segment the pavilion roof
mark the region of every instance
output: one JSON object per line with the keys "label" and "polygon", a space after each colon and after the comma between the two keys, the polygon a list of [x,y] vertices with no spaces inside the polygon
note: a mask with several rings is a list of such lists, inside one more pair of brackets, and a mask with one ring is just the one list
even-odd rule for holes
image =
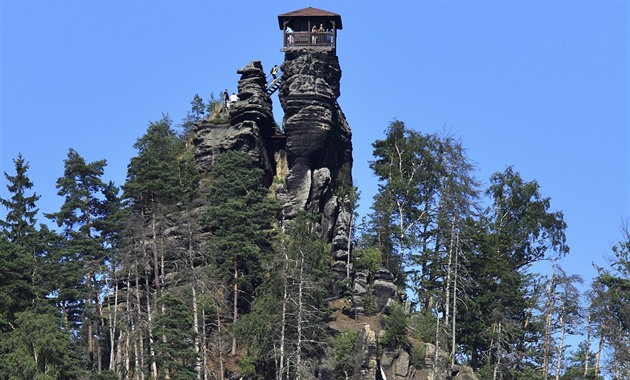
{"label": "pavilion roof", "polygon": [[342,29],[341,16],[338,14],[331,12],[312,7],[308,7],[302,9],[278,15],[278,20],[280,29],[283,30],[283,20],[288,18],[299,17],[326,17],[335,19],[335,25],[337,29]]}

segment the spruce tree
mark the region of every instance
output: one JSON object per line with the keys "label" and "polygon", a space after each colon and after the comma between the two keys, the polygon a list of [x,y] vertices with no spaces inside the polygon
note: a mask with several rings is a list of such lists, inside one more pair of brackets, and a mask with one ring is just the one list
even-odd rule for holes
{"label": "spruce tree", "polygon": [[[133,288],[134,309],[126,310],[127,318],[137,331],[133,338],[134,342],[125,343],[130,346],[134,345],[142,352],[137,365],[143,367],[150,366],[151,376],[158,377],[158,362],[155,357],[155,321],[166,309],[156,301],[164,295],[165,278],[177,268],[186,268],[190,259],[182,257],[177,253],[189,251],[183,246],[192,244],[190,238],[185,239],[188,243],[167,238],[165,231],[178,223],[190,223],[190,217],[181,218],[181,213],[187,213],[189,203],[196,193],[198,179],[191,150],[186,147],[185,136],[179,136],[171,127],[172,122],[168,115],[164,115],[159,121],[149,122],[146,133],[133,144],[138,154],[130,160],[127,172],[127,178],[123,188],[123,198],[127,206],[123,224],[123,232],[120,237],[121,242],[122,264],[126,271],[127,281]],[[147,353],[149,365],[145,365],[144,358]]]}
{"label": "spruce tree", "polygon": [[12,380],[25,379],[57,380],[78,378],[79,368],[79,356],[68,331],[61,328],[62,322],[61,317],[55,308],[45,302],[39,302],[28,309],[17,313],[10,333],[0,335],[0,378]]}
{"label": "spruce tree", "polygon": [[472,249],[477,254],[469,257],[467,272],[471,286],[466,304],[467,312],[461,315],[458,331],[465,351],[469,354],[472,366],[477,369],[485,365],[490,372],[503,374],[504,378],[511,378],[508,369],[513,373],[523,370],[530,365],[538,365],[537,358],[530,357],[542,334],[542,325],[533,322],[533,314],[540,289],[537,285],[538,279],[527,271],[531,264],[546,258],[561,257],[569,252],[565,236],[566,225],[562,212],[550,211],[550,199],[541,195],[537,181],[526,182],[510,166],[502,173],[492,175],[490,186],[486,193],[494,202],[476,224],[476,234],[472,236]]}
{"label": "spruce tree", "polygon": [[[201,221],[211,231],[210,242],[212,250],[208,255],[208,260],[219,268],[220,280],[232,284],[232,316],[235,323],[238,319],[239,314],[248,310],[255,287],[260,283],[261,262],[270,249],[270,235],[273,223],[277,216],[278,207],[275,201],[268,196],[268,191],[263,185],[263,172],[248,154],[234,151],[223,153],[220,159],[211,169],[211,183],[208,194],[208,208]],[[232,346],[232,354],[236,354],[236,341],[234,338]]]}
{"label": "spruce tree", "polygon": [[175,380],[193,380],[197,378],[195,368],[197,355],[193,346],[195,335],[193,328],[193,315],[189,304],[179,297],[171,294],[165,294],[157,302],[159,306],[164,308],[164,313],[156,318],[155,325],[155,348],[156,354],[155,359],[158,363],[161,378],[167,378]]}
{"label": "spruce tree", "polygon": [[27,175],[29,164],[24,159],[20,153],[17,158],[13,160],[15,167],[15,175],[11,176],[4,171],[4,175],[8,183],[7,187],[8,191],[12,194],[10,199],[4,199],[0,198],[0,202],[7,210],[5,220],[0,220],[0,225],[4,234],[12,241],[25,246],[33,245],[32,239],[36,233],[36,217],[38,210],[36,203],[41,197],[35,194],[29,195],[27,193],[33,186],[33,184]]}
{"label": "spruce tree", "polygon": [[[622,240],[612,247],[612,258],[608,268],[598,268],[598,276],[593,284],[594,292],[597,298],[597,311],[599,321],[598,334],[602,340],[606,342],[611,349],[609,368],[611,373],[617,378],[630,378],[630,229],[624,224],[622,231]],[[601,374],[600,363],[601,352],[598,352],[595,375]]]}
{"label": "spruce tree", "polygon": [[9,199],[0,198],[0,202],[7,210],[5,219],[0,221],[1,230],[0,237],[1,241],[0,256],[0,331],[9,329],[9,324],[13,322],[15,313],[25,310],[34,300],[38,295],[42,297],[44,292],[37,280],[37,271],[40,259],[38,250],[39,240],[39,234],[35,226],[38,209],[36,203],[40,197],[34,193],[31,195],[27,194],[33,185],[27,174],[29,167],[20,153],[17,158],[13,160],[15,167],[15,175],[4,174],[7,181],[7,189],[11,195]]}
{"label": "spruce tree", "polygon": [[12,327],[15,322],[16,314],[29,308],[35,299],[35,294],[31,280],[32,264],[32,259],[28,251],[23,247],[11,241],[5,236],[0,235],[0,332],[7,332],[12,330]]}

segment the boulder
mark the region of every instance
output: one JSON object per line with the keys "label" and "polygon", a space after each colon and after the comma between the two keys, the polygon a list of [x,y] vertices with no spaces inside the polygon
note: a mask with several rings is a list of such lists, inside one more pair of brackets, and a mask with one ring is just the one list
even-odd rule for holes
{"label": "boulder", "polygon": [[381,280],[375,280],[373,284],[373,293],[374,295],[376,312],[382,312],[385,308],[391,298],[393,298],[397,290],[397,286],[393,283]]}
{"label": "boulder", "polygon": [[351,380],[374,380],[379,369],[377,359],[377,344],[376,335],[369,325],[364,325],[358,335],[355,347],[354,364],[354,369],[352,374],[350,377]]}
{"label": "boulder", "polygon": [[454,380],[478,380],[473,371],[472,368],[465,366],[459,366],[457,373],[453,379]]}
{"label": "boulder", "polygon": [[398,380],[406,380],[410,370],[410,354],[404,349],[398,348],[396,349],[384,349],[380,359],[380,364],[383,371],[386,375],[387,379]]}

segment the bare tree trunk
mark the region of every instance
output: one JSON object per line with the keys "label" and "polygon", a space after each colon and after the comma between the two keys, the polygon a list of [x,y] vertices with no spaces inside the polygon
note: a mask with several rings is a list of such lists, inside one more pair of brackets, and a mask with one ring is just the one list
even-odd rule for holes
{"label": "bare tree trunk", "polygon": [[191,286],[192,293],[193,313],[193,330],[195,334],[194,341],[194,348],[196,355],[196,361],[195,370],[197,374],[197,379],[202,380],[201,367],[201,361],[199,345],[200,339],[199,328],[198,309],[196,289],[194,277],[193,273],[193,282]]}
{"label": "bare tree trunk", "polygon": [[[141,329],[135,337],[134,335],[134,348],[136,351],[135,366],[135,370],[140,373],[140,379],[144,379],[144,370],[145,366],[144,359],[144,344],[143,333]],[[137,320],[142,322],[141,304],[140,285],[139,274],[137,269],[136,271],[135,276],[136,288],[135,286],[136,293],[137,315]],[[135,341],[139,342],[137,347]],[[147,303],[148,301],[148,294],[147,296]],[[139,353],[137,352],[139,347]]]}
{"label": "bare tree trunk", "polygon": [[557,358],[556,367],[555,380],[559,380],[563,357],[564,348],[565,332],[565,323],[564,316],[565,315],[561,314],[559,319],[561,331],[560,332],[560,339],[559,344],[557,348]]}
{"label": "bare tree trunk", "polygon": [[[237,284],[238,276],[238,260],[235,256],[234,263],[234,269],[233,300],[233,324],[237,323],[238,317],[238,282]],[[237,343],[235,334],[233,333],[232,339],[232,343],[231,354],[232,356],[236,355],[237,347]]]}
{"label": "bare tree trunk", "polygon": [[221,318],[222,310],[222,303],[224,299],[223,288],[219,286],[218,291],[218,296],[216,300],[217,329],[218,343],[219,358],[220,372],[220,380],[224,380],[224,368],[223,347],[223,343],[221,330],[222,330]]}
{"label": "bare tree trunk", "polygon": [[[87,325],[88,351],[88,363],[94,359],[94,340],[93,327],[92,320],[88,316],[84,314],[84,325]],[[92,306],[92,297],[93,293],[92,288],[92,276],[91,272],[87,272],[87,285],[89,289],[88,291],[88,295],[85,300],[85,311],[91,312]],[[90,367],[92,367],[92,363],[90,363]]]}
{"label": "bare tree trunk", "polygon": [[283,288],[282,318],[281,323],[280,351],[279,368],[277,376],[277,380],[282,380],[285,369],[285,344],[286,322],[286,317],[288,297],[288,286],[289,264],[289,259],[287,254],[285,250],[284,254],[285,258],[285,263],[284,268],[285,268]]}
{"label": "bare tree trunk", "polygon": [[[594,371],[594,375],[595,379],[599,375],[601,355],[603,350],[605,340],[604,338],[604,334],[600,332],[600,339],[597,353],[596,354],[596,359]],[[604,326],[600,326],[602,327],[602,331]]]}
{"label": "bare tree trunk", "polygon": [[[133,346],[134,348],[134,378],[138,380],[143,380],[144,378],[144,373],[143,368],[140,363],[140,359],[142,354],[142,349],[138,349],[138,341],[134,340]],[[141,338],[139,341],[141,342]]]}
{"label": "bare tree trunk", "polygon": [[[153,260],[154,280],[156,288],[156,299],[159,299],[161,295],[161,282],[159,266],[158,266],[160,261],[157,240],[157,228],[155,219],[156,215],[156,207],[152,200],[151,220],[152,236],[152,244],[153,248],[152,252],[153,256]],[[142,213],[144,220],[144,210]],[[147,292],[149,289],[147,287]]]}
{"label": "bare tree trunk", "polygon": [[[352,238],[353,216],[353,209],[349,210],[348,211],[350,215],[348,230],[348,236],[347,253],[346,274],[346,280],[350,280],[350,272],[351,256]],[[348,198],[348,202],[349,204],[349,200]]]}
{"label": "bare tree trunk", "polygon": [[149,340],[149,352],[151,363],[151,372],[153,378],[158,378],[158,373],[157,364],[155,358],[154,346],[153,333],[151,301],[151,296],[149,280],[148,276],[145,276],[146,286],[146,294],[147,302],[146,300],[147,310],[147,325]]}
{"label": "bare tree trunk", "polygon": [[117,350],[116,361],[114,365],[114,369],[111,370],[117,374],[119,378],[128,376],[126,374],[122,375],[123,345],[123,340],[129,334],[123,332],[123,329],[119,329],[118,333],[117,344]]}
{"label": "bare tree trunk", "polygon": [[453,285],[452,315],[451,327],[451,366],[455,365],[456,343],[456,328],[457,306],[457,291],[458,269],[459,247],[459,231],[456,235],[455,258]]}
{"label": "bare tree trunk", "polygon": [[303,279],[304,271],[304,253],[300,248],[300,264],[298,296],[297,330],[296,357],[296,380],[301,380],[301,355],[302,335],[303,309],[304,308],[303,301],[303,287],[304,277]]}
{"label": "bare tree trunk", "polygon": [[201,310],[202,317],[202,321],[201,325],[202,329],[201,341],[202,353],[201,352],[202,358],[202,371],[203,377],[202,375],[203,380],[208,380],[208,362],[207,341],[206,320],[205,307],[203,304]]}
{"label": "bare tree trunk", "polygon": [[501,322],[498,323],[497,334],[497,344],[496,357],[496,361],[493,372],[493,380],[497,380],[498,376],[500,375],[499,370],[500,365],[501,361],[501,339],[500,341],[502,326]]}
{"label": "bare tree trunk", "polygon": [[586,377],[588,373],[589,369],[590,351],[591,329],[591,310],[589,309],[587,313],[587,328],[585,344],[585,352],[584,369],[583,376]]}
{"label": "bare tree trunk", "polygon": [[116,328],[117,318],[118,300],[119,288],[116,279],[114,279],[115,283],[114,296],[114,309],[113,313],[111,305],[108,310],[109,317],[108,319],[108,323],[110,338],[110,351],[109,370],[114,372],[115,368],[115,364],[117,360],[117,356],[121,353],[120,352],[116,353]]}
{"label": "bare tree trunk", "polygon": [[135,324],[133,320],[130,300],[131,287],[131,283],[130,279],[132,273],[128,272],[127,281],[126,304],[125,308],[126,314],[126,322],[127,332],[125,338],[125,350],[124,359],[125,377],[127,377],[130,372],[130,358],[131,354],[130,335],[134,333],[135,328]]}
{"label": "bare tree trunk", "polygon": [[438,355],[440,344],[440,340],[439,335],[440,329],[439,306],[439,302],[436,302],[435,306],[436,310],[436,317],[435,340],[435,347],[433,361],[433,366],[431,374],[432,374],[432,379],[435,379],[436,369],[437,371],[438,365]]}
{"label": "bare tree trunk", "polygon": [[555,293],[555,277],[554,279],[555,264],[552,264],[550,282],[547,291],[547,300],[545,309],[545,325],[543,347],[543,360],[542,369],[544,376],[548,376],[549,372],[549,364],[551,352],[552,323],[554,310],[555,300],[554,291]]}

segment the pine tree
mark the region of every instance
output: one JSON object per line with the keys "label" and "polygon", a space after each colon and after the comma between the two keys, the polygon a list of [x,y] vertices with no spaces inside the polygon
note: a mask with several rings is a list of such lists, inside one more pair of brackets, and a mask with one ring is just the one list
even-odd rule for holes
{"label": "pine tree", "polygon": [[107,272],[108,253],[105,243],[108,217],[113,210],[109,202],[115,200],[118,189],[111,183],[105,183],[102,179],[107,161],[101,160],[89,163],[74,150],[70,148],[67,158],[64,162],[64,175],[57,180],[58,195],[64,197],[64,202],[58,212],[46,215],[63,229],[63,241],[56,260],[60,267],[58,275],[57,301],[61,308],[69,328],[76,329],[83,341],[83,346],[90,365],[100,372],[102,368],[102,347],[98,342],[104,333],[104,321],[102,317],[101,293],[105,284],[103,275]]}
{"label": "pine tree", "polygon": [[[388,126],[385,140],[378,140],[373,144],[375,160],[369,165],[380,180],[379,193],[375,196],[369,231],[375,244],[383,252],[383,263],[401,279],[407,276],[411,289],[418,298],[420,308],[424,313],[434,308],[436,313],[450,314],[450,300],[443,300],[444,296],[453,293],[444,289],[451,286],[453,263],[452,256],[456,233],[462,233],[463,221],[476,214],[478,193],[477,182],[472,175],[473,166],[467,158],[461,143],[449,135],[423,134],[406,128],[402,121],[394,121]],[[433,306],[437,302],[449,306],[447,311]],[[396,264],[396,269],[390,262]]]}
{"label": "pine tree", "polygon": [[195,94],[194,99],[190,102],[191,106],[191,110],[187,114],[183,121],[182,126],[182,139],[188,143],[192,143],[193,130],[196,123],[201,120],[205,113],[205,106],[203,99],[198,95],[200,94]]}

